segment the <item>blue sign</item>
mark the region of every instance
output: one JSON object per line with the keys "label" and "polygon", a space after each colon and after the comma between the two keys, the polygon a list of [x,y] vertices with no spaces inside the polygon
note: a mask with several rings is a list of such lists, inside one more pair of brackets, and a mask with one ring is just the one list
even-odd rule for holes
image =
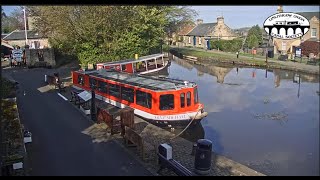
{"label": "blue sign", "polygon": [[301,48],[296,48],[295,56],[297,57],[301,57],[302,56],[302,52],[301,54],[302,50]]}

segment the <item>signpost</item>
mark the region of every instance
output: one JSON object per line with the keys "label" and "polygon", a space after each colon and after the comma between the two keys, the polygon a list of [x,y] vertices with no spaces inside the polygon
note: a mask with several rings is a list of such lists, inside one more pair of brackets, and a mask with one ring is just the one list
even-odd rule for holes
{"label": "signpost", "polygon": [[300,57],[300,64],[302,61],[302,49],[299,47],[296,48],[295,57]]}
{"label": "signpost", "polygon": [[15,49],[13,50],[12,51],[12,57],[15,61],[20,63],[21,62],[22,62],[23,51],[20,49]]}

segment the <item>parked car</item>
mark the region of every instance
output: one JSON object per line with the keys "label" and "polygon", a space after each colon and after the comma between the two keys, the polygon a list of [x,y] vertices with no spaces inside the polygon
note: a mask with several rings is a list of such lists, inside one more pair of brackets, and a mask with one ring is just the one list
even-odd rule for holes
{"label": "parked car", "polygon": [[31,143],[32,141],[32,133],[29,131],[28,130],[24,130],[24,134],[23,132],[24,136],[24,143]]}

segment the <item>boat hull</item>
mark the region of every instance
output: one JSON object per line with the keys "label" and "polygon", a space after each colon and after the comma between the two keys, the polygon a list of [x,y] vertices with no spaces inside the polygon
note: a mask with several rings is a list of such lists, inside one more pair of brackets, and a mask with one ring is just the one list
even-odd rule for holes
{"label": "boat hull", "polygon": [[[136,115],[154,124],[163,125],[185,125],[190,123],[190,121],[194,121],[194,123],[200,122],[203,118],[207,116],[208,112],[204,112],[203,108],[198,110],[197,112],[189,112],[177,114],[169,115],[157,115],[153,114],[137,109],[133,108],[134,110],[135,115]],[[98,94],[96,94],[96,98],[107,103],[117,107],[120,108],[124,108],[129,106],[126,105],[121,103],[105,97]],[[72,86],[76,89],[81,90],[85,90],[81,88],[76,86]]]}

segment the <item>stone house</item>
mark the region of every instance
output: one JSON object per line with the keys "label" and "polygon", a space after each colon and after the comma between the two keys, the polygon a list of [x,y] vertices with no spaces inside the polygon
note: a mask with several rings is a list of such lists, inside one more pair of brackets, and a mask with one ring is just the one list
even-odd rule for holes
{"label": "stone house", "polygon": [[[297,39],[285,40],[273,38],[274,49],[274,53],[278,55],[283,54],[287,54],[289,59],[292,59],[295,52],[295,47],[299,47],[302,42],[309,41],[315,41],[320,42],[319,39],[320,30],[319,25],[319,12],[294,12],[301,15],[308,19],[310,23],[310,28],[308,32],[301,38]],[[282,6],[279,6],[277,11],[278,13],[283,12]],[[319,54],[315,56],[317,56],[317,58],[319,58]]]}
{"label": "stone house", "polygon": [[180,46],[187,46],[187,42],[186,44],[188,38],[187,34],[192,31],[195,27],[197,25],[193,24],[186,24],[186,25],[181,27],[177,34],[178,36],[177,45]]}
{"label": "stone house", "polygon": [[[30,49],[36,49],[49,48],[50,46],[48,40],[48,38],[39,33],[34,30],[27,30],[27,45],[29,45]],[[16,46],[24,47],[26,44],[26,40],[25,31],[23,30],[15,30],[4,37],[3,40],[7,41],[10,45],[14,46],[18,45]]]}
{"label": "stone house", "polygon": [[227,26],[224,22],[224,18],[222,17],[218,17],[216,23],[203,23],[203,20],[199,19],[197,20],[197,24],[186,36],[188,37],[182,42],[187,45],[185,46],[190,46],[204,48],[208,48],[210,39],[216,39],[231,40],[239,36],[236,36],[238,35],[234,33],[232,29]]}

